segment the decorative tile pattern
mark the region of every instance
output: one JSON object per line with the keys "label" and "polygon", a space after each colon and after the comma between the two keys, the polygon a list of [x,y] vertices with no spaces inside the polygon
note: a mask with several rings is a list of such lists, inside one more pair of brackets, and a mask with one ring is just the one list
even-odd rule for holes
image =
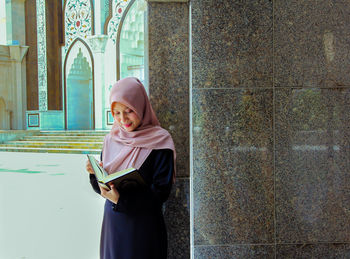
{"label": "decorative tile pattern", "polygon": [[113,3],[112,19],[110,20],[108,24],[107,31],[109,37],[115,44],[117,39],[117,34],[120,22],[121,19],[128,5],[131,1],[129,0],[114,0]]}
{"label": "decorative tile pattern", "polygon": [[78,37],[85,39],[92,34],[92,7],[89,0],[75,0],[73,1],[71,0],[67,2],[65,9],[65,41],[66,39],[65,47],[65,51],[67,51],[71,43]]}
{"label": "decorative tile pattern", "polygon": [[39,111],[47,111],[48,107],[47,86],[47,66],[46,59],[47,61],[46,44],[46,25],[45,4],[45,0],[36,0],[37,20],[37,32],[39,32],[37,35],[37,49],[38,61],[37,59],[38,65],[38,84],[39,94],[38,92],[39,98]]}
{"label": "decorative tile pattern", "polygon": [[39,113],[34,113],[32,114],[27,114],[27,123],[28,127],[38,127],[40,126]]}
{"label": "decorative tile pattern", "polygon": [[234,243],[272,243],[274,238],[274,197],[273,152],[272,117],[272,90],[228,90],[195,89],[193,93],[193,166],[194,245],[230,245]]}
{"label": "decorative tile pattern", "polygon": [[288,243],[333,242],[350,242],[350,194],[349,190],[350,182],[350,89],[321,89],[317,88],[295,89],[276,89],[276,217],[276,234],[277,242]]}

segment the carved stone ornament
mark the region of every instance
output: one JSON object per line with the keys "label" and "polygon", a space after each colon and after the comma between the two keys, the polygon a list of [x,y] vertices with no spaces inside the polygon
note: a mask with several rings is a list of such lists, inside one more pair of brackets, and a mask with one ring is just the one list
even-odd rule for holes
{"label": "carved stone ornament", "polygon": [[105,51],[106,44],[108,39],[108,36],[106,35],[93,35],[87,37],[87,41],[89,45],[94,53],[104,53]]}

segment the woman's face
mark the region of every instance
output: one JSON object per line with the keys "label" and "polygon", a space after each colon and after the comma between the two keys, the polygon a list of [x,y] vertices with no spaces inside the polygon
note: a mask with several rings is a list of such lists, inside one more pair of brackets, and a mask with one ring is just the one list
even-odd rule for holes
{"label": "woman's face", "polygon": [[133,110],[126,106],[118,102],[114,102],[112,105],[112,112],[114,120],[118,123],[120,127],[124,128],[125,130],[129,132],[133,131],[138,128],[138,127],[141,123],[141,121],[138,116]]}

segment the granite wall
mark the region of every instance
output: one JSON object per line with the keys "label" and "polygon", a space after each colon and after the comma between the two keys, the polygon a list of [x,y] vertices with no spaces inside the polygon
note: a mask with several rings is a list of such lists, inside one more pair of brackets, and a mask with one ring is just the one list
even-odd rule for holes
{"label": "granite wall", "polygon": [[192,136],[193,159],[191,196],[193,200],[192,215],[193,242],[191,248],[195,258],[350,258],[350,75],[350,5],[347,1],[287,0],[255,0],[237,1],[191,0],[192,78]]}
{"label": "granite wall", "polygon": [[176,173],[177,175],[175,185],[165,208],[165,216],[168,232],[169,248],[168,259],[175,258],[184,259],[190,257],[190,223],[189,158],[189,135],[190,131],[189,124],[189,31],[189,6],[187,2],[165,1],[162,2],[150,0],[148,2],[148,19],[149,93],[151,102],[161,124],[165,128],[170,132],[174,140],[177,153]]}

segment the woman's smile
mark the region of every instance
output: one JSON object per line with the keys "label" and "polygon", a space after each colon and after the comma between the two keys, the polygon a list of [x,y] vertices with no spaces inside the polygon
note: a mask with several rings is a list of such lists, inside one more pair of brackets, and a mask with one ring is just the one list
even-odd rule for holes
{"label": "woman's smile", "polygon": [[114,102],[112,105],[112,112],[114,120],[118,123],[120,127],[129,132],[136,130],[141,123],[141,121],[135,112],[130,108],[125,105],[118,102]]}

